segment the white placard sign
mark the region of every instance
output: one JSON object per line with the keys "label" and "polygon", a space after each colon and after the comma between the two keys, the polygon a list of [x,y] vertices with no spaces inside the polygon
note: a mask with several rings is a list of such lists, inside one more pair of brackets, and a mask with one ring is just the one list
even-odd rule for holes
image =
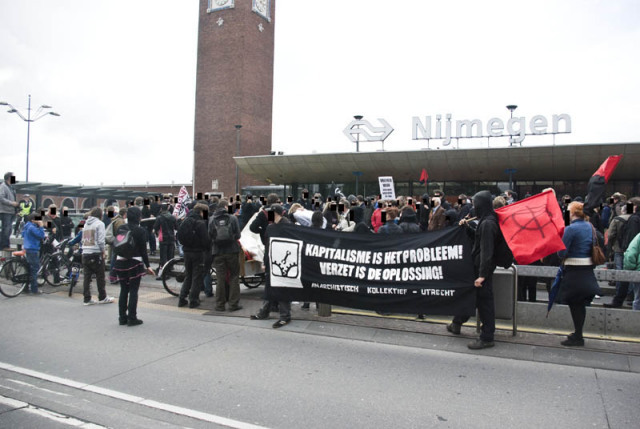
{"label": "white placard sign", "polygon": [[379,179],[380,195],[383,200],[396,200],[395,191],[393,177],[391,176],[380,176]]}

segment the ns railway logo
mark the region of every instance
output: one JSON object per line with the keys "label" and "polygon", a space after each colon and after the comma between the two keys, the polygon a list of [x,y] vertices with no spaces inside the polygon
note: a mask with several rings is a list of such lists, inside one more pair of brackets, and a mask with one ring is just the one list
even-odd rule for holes
{"label": "ns railway logo", "polygon": [[[529,135],[539,136],[571,133],[572,123],[569,114],[553,114],[550,122],[544,115],[535,115],[529,121],[524,117],[512,117],[505,121],[494,116],[484,123],[479,119],[452,120],[452,114],[448,113],[444,115],[435,115],[435,122],[432,116],[426,116],[424,120],[416,116],[412,117],[412,140],[428,140],[435,139],[443,140],[443,146],[449,146],[453,139],[510,137],[511,143],[520,143]],[[380,141],[384,142],[394,129],[386,120],[379,118],[380,126],[375,126],[360,116],[354,118],[342,132],[354,143]]]}

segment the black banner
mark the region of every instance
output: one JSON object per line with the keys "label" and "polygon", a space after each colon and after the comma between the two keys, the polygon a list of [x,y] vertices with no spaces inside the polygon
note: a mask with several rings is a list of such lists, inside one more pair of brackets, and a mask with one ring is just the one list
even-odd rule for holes
{"label": "black banner", "polygon": [[353,308],[400,313],[442,315],[475,315],[474,271],[471,253],[472,242],[463,227],[454,227],[435,232],[402,235],[344,233],[283,224],[269,226],[270,239],[267,251],[267,297],[272,300],[318,302]]}

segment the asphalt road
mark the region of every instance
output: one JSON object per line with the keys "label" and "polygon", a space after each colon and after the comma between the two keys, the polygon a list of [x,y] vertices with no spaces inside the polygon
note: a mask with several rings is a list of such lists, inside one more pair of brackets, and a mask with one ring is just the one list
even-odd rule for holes
{"label": "asphalt road", "polygon": [[[326,335],[331,328],[319,321],[298,320],[279,330],[271,329],[272,321],[251,321],[245,317],[216,316],[164,306],[143,306],[139,315],[146,323],[137,327],[118,326],[116,304],[83,306],[78,295],[71,299],[60,293],[35,297],[0,298],[0,428],[110,427],[115,428],[211,427],[326,428],[390,427],[395,428],[637,428],[640,417],[640,373],[600,369],[577,363],[569,355],[565,362],[553,363],[498,357],[484,351],[469,353],[465,338],[447,338],[453,345],[444,350],[420,346],[419,341],[437,344],[439,340],[428,333],[414,339],[415,347],[371,340],[370,327],[347,326],[345,336]],[[403,333],[387,332],[391,336]]]}

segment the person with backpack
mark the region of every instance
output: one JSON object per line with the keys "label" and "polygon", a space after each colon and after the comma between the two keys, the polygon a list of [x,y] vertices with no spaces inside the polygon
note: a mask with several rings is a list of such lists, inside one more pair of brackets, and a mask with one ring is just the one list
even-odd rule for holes
{"label": "person with backpack", "polygon": [[[622,270],[624,262],[624,254],[625,250],[623,241],[626,234],[627,226],[631,214],[626,214],[626,206],[622,214],[610,220],[608,232],[607,255],[613,254],[613,259],[616,270]],[[609,308],[621,308],[628,293],[629,286],[628,282],[616,281],[616,292],[611,303],[604,303],[603,306]]]}
{"label": "person with backpack", "polygon": [[120,292],[118,304],[120,325],[135,326],[142,324],[142,320],[137,317],[138,292],[142,276],[146,274],[156,275],[150,265],[147,250],[147,233],[145,228],[140,227],[141,212],[138,207],[131,207],[126,210],[126,217],[129,223],[121,223],[115,233],[114,247],[115,261],[111,277],[120,283]]}
{"label": "person with backpack", "polygon": [[[230,313],[243,308],[239,305],[240,293],[239,283],[240,265],[239,261],[241,248],[238,242],[241,235],[237,217],[229,214],[228,210],[229,202],[224,198],[219,200],[217,208],[209,225],[209,235],[212,245],[213,262],[217,278],[216,290],[215,294],[216,298],[215,311],[224,311],[228,299]],[[227,276],[229,288],[227,298],[226,282]]]}
{"label": "person with backpack", "polygon": [[[472,256],[474,260],[474,269],[476,278],[474,284],[476,291],[476,304],[482,324],[480,337],[474,341],[468,344],[468,348],[473,350],[494,347],[495,319],[495,311],[492,282],[494,271],[497,265],[495,254],[496,245],[501,238],[497,216],[493,208],[493,199],[490,192],[485,190],[479,192],[473,196],[473,205],[478,221],[474,234],[474,241],[472,249]],[[448,331],[456,335],[460,334],[462,325],[469,320],[470,316],[455,316],[452,321],[447,327]],[[469,223],[463,219],[460,224],[469,227]]]}
{"label": "person with backpack", "polygon": [[[160,210],[153,227],[154,231],[158,237],[159,241],[160,258],[158,270],[158,275],[167,261],[173,259],[175,251],[175,231],[177,228],[177,223],[176,218],[169,213],[167,203],[162,203]],[[155,280],[162,280],[159,276]]]}
{"label": "person with backpack", "polygon": [[[114,298],[107,295],[105,287],[105,226],[101,219],[103,214],[100,207],[95,207],[91,210],[83,229],[82,240],[82,249],[83,283],[84,305],[104,304],[113,302]],[[98,291],[98,302],[92,299],[90,288],[91,278],[95,274]]]}
{"label": "person with backpack", "polygon": [[204,253],[210,249],[210,242],[207,229],[208,205],[198,203],[194,205],[189,213],[179,226],[177,238],[183,246],[185,269],[185,278],[179,296],[178,307],[183,307],[187,305],[191,308],[197,308],[200,304],[199,295],[203,286],[204,270]]}
{"label": "person with backpack", "polygon": [[[624,254],[624,263],[623,265],[625,270],[629,270],[640,271],[640,233],[634,237]],[[630,284],[634,297],[632,305],[632,310],[640,310],[640,283],[636,282],[629,283]]]}

